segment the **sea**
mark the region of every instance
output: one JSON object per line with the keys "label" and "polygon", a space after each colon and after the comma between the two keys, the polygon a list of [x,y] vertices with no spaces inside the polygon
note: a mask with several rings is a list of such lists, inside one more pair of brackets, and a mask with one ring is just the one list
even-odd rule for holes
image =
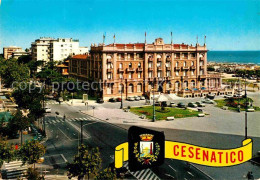
{"label": "sea", "polygon": [[260,65],[260,51],[208,51],[208,57],[207,55],[208,62],[214,62],[221,63],[219,62],[229,63],[248,64],[255,64]]}

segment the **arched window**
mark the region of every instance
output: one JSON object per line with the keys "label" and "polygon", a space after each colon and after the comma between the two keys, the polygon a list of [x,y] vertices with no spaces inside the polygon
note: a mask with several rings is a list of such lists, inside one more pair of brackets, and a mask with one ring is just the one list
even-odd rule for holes
{"label": "arched window", "polygon": [[191,88],[195,88],[195,81],[193,79],[191,82]]}
{"label": "arched window", "polygon": [[180,85],[179,81],[176,81],[175,84],[175,91],[179,91],[180,87]]}
{"label": "arched window", "polygon": [[133,84],[129,84],[128,89],[128,93],[133,93],[134,92],[134,88]]}
{"label": "arched window", "polygon": [[143,84],[139,83],[137,85],[137,92],[142,92],[142,85]]}
{"label": "arched window", "polygon": [[184,89],[188,88],[188,81],[184,81],[183,88],[184,86]]}
{"label": "arched window", "polygon": [[121,92],[124,93],[124,86],[125,85],[121,84],[119,86],[118,92],[121,93]]}

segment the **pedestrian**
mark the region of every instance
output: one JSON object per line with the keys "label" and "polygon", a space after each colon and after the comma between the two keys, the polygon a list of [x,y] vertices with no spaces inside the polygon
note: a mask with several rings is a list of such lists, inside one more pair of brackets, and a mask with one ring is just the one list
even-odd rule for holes
{"label": "pedestrian", "polygon": [[64,114],[63,119],[65,122],[66,116],[66,115]]}
{"label": "pedestrian", "polygon": [[246,178],[248,178],[248,180],[254,180],[254,177],[252,171],[248,171]]}

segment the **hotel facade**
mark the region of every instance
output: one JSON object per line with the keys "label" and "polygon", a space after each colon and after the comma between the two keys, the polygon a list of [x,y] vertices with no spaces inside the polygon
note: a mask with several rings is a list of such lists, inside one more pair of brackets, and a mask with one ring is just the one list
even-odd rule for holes
{"label": "hotel facade", "polygon": [[90,54],[85,58],[71,58],[69,64],[69,75],[81,81],[94,82],[99,82],[101,85],[100,95],[105,100],[106,100],[112,97],[121,97],[121,95],[125,98],[135,96],[149,95],[154,91],[157,93],[165,93],[169,94],[173,93],[183,97],[191,97],[204,96],[209,93],[215,93],[222,94],[226,93],[221,88],[221,79],[220,74],[208,74],[207,69],[207,48],[205,43],[202,47],[198,43],[195,46],[183,44],[165,44],[162,38],[157,38],[153,44],[142,43],[128,44],[119,44],[115,43],[107,45],[102,44],[96,45],[91,45]]}

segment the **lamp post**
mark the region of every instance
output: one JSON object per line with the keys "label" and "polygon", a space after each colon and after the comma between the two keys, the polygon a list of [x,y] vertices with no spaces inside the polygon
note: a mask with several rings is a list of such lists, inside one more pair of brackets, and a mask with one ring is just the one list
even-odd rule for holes
{"label": "lamp post", "polygon": [[121,104],[120,109],[123,109],[123,83],[122,82],[123,78],[121,78]]}
{"label": "lamp post", "polygon": [[245,95],[246,101],[245,104],[246,102],[245,111],[245,139],[247,139],[247,97],[246,84],[246,75],[244,76],[245,82]]}
{"label": "lamp post", "polygon": [[154,77],[153,84],[153,122],[157,121],[156,120],[155,109],[155,79]]}

